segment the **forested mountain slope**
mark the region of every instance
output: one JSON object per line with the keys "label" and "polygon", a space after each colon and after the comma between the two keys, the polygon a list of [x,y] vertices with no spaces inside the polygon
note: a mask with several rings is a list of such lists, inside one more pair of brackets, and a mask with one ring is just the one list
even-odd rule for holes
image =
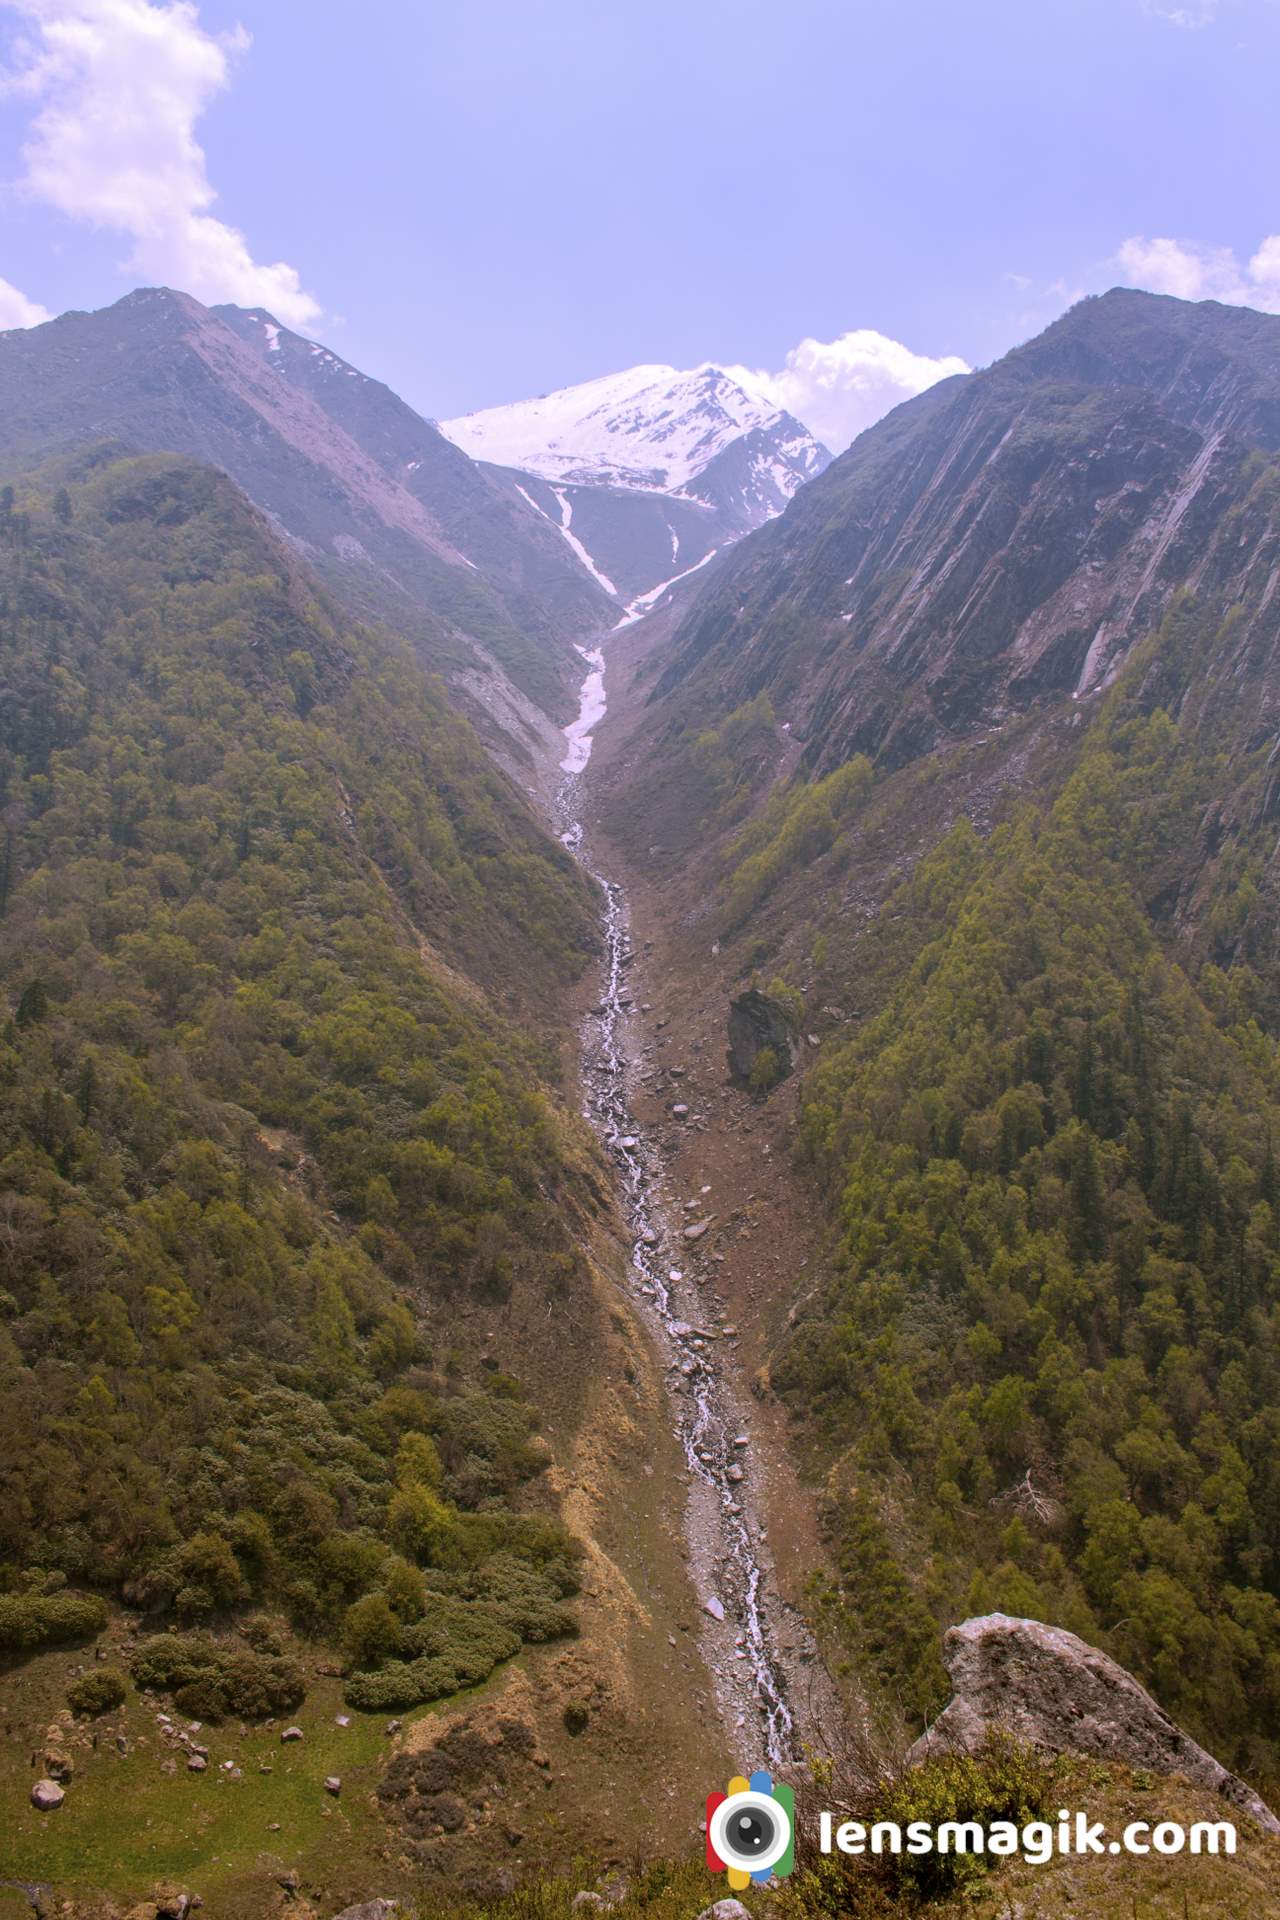
{"label": "forested mountain slope", "polygon": [[140,1651],[137,1681],[175,1690],[199,1718],[292,1706],[302,1683],[263,1619],[345,1646],[360,1704],[410,1704],[480,1677],[522,1640],[565,1631],[574,1552],[537,1480],[546,1459],[521,1389],[494,1357],[449,1353],[449,1315],[522,1289],[571,1298],[582,1271],[570,1224],[587,1200],[570,1135],[545,1088],[559,1077],[551,1008],[593,937],[586,886],[401,643],[359,629],[325,598],[224,476],[175,456],[118,457],[104,451],[0,493],[0,1642],[7,1655],[94,1627],[104,1599],[129,1602],[156,1628],[243,1625],[247,1640],[166,1639]]}
{"label": "forested mountain slope", "polygon": [[824,1489],[837,1567],[824,1599],[833,1636],[909,1725],[943,1704],[938,1627],[989,1607],[1067,1625],[1115,1653],[1222,1756],[1272,1784],[1280,1771],[1280,1485],[1276,1481],[1280,1208],[1274,1144],[1280,1119],[1280,463],[1280,320],[1119,293],[1085,305],[992,371],[934,389],[866,434],[773,525],[751,536],[638,675],[656,687],[602,767],[606,821],[642,868],[660,877],[703,1001],[769,981],[796,1034],[797,1080],[756,1087],[825,1220],[824,1266],[778,1294],[769,1378],[799,1417],[798,1436]]}
{"label": "forested mountain slope", "polygon": [[292,334],[261,312],[205,308],[185,294],[162,289],[140,289],[99,313],[68,313],[45,325],[0,336],[0,464],[12,472],[74,448],[114,438],[128,451],[171,451],[211,462],[226,471],[299,550],[351,612],[391,623],[469,700],[473,713],[490,716],[516,742],[572,713],[578,663],[573,643],[613,617],[608,597],[540,513],[490,480],[472,461],[388,390],[323,347]]}
{"label": "forested mountain slope", "polygon": [[1235,770],[1253,812],[1204,898],[1206,952],[1185,946],[1150,910],[1151,879],[1185,863],[1187,822],[1215,806],[1222,762],[1157,696],[1183,693],[1201,646],[1217,637],[1181,608],[1108,698],[1062,784],[980,837],[964,816],[887,895],[860,939],[826,899],[815,994],[853,997],[863,1017],[829,1035],[801,1092],[798,1149],[830,1204],[830,1270],[779,1351],[774,1383],[815,1419],[839,1457],[829,1485],[841,1570],[828,1599],[841,1632],[917,1713],[937,1705],[937,1622],[992,1608],[1063,1624],[1108,1645],[1225,1755],[1273,1780],[1280,1683],[1280,1484],[1276,1477],[1280,1372],[1280,1190],[1272,1145],[1280,1128],[1280,1065],[1272,996],[1275,820],[1265,818],[1266,754]]}

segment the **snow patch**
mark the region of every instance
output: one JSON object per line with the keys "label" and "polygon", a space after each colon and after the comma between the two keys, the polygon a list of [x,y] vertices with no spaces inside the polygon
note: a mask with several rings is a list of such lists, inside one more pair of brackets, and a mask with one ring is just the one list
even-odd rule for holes
{"label": "snow patch", "polygon": [[605,714],[607,707],[604,685],[605,662],[602,649],[577,648],[591,670],[585,678],[580,691],[580,707],[578,717],[563,729],[568,749],[560,764],[561,771],[570,774],[582,773],[590,758],[593,731]]}
{"label": "snow patch", "polygon": [[618,588],[597,566],[585,546],[571,530],[572,516],[572,506],[563,488],[552,488],[561,512],[560,532],[582,564],[597,582],[611,597],[620,598]]}
{"label": "snow patch", "polygon": [[705,567],[715,556],[719,549],[714,547],[695,564],[634,599],[628,604],[624,618],[615,624],[614,632],[627,627],[645,616],[670,588]]}

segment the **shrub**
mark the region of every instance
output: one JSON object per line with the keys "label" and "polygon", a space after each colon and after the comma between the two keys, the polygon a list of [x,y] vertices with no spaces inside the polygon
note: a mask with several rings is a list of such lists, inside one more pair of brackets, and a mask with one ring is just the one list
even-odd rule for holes
{"label": "shrub", "polygon": [[107,1622],[107,1609],[97,1597],[60,1592],[52,1594],[0,1595],[0,1648],[27,1651],[44,1645],[67,1643],[88,1638],[102,1631]]}
{"label": "shrub", "polygon": [[371,1711],[403,1710],[447,1695],[457,1690],[460,1683],[451,1662],[441,1658],[428,1658],[408,1663],[400,1661],[390,1663],[375,1673],[357,1673],[346,1684],[345,1697],[348,1704],[360,1710]]}
{"label": "shrub", "polygon": [[[913,1821],[924,1821],[935,1828],[944,1821],[978,1822],[984,1829],[1001,1820],[1021,1826],[1039,1814],[1055,1778],[1055,1764],[1030,1749],[995,1736],[976,1754],[957,1753],[940,1756],[902,1776],[876,1809],[872,1819],[894,1821],[904,1828]],[[940,1896],[987,1871],[983,1855],[934,1852],[924,1855],[888,1856],[886,1867],[898,1887],[927,1899]]]}
{"label": "shrub", "polygon": [[284,1656],[262,1654],[248,1648],[225,1645],[202,1635],[163,1635],[144,1642],[135,1652],[131,1665],[135,1685],[171,1693],[180,1710],[212,1721],[230,1715],[253,1719],[291,1710],[302,1702],[306,1691],[304,1674],[296,1662]]}
{"label": "shrub", "polygon": [[513,1555],[502,1552],[485,1561],[470,1582],[470,1589],[500,1620],[527,1642],[543,1642],[578,1632],[575,1614],[561,1602],[562,1588],[552,1576],[551,1569],[540,1569]]}
{"label": "shrub", "polygon": [[365,1595],[348,1609],[343,1622],[343,1643],[353,1666],[364,1669],[376,1668],[397,1652],[401,1644],[402,1626],[384,1593]]}
{"label": "shrub", "polygon": [[367,1710],[404,1708],[444,1696],[485,1680],[497,1665],[520,1650],[521,1636],[490,1607],[439,1594],[430,1594],[425,1618],[400,1630],[397,1657],[376,1671],[355,1673],[346,1684],[346,1699],[350,1705]]}
{"label": "shrub", "polygon": [[775,1048],[767,1046],[759,1051],[752,1065],[748,1083],[751,1091],[760,1096],[767,1094],[783,1078],[783,1061]]}
{"label": "shrub", "polygon": [[117,1668],[104,1666],[91,1669],[72,1682],[67,1691],[68,1704],[73,1712],[84,1718],[92,1718],[112,1710],[122,1704],[126,1697],[127,1688],[124,1674]]}

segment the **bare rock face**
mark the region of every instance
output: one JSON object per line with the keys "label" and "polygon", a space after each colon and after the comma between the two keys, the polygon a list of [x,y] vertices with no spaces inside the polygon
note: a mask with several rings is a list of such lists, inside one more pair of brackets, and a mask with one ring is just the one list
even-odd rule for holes
{"label": "bare rock face", "polygon": [[1070,1632],[1029,1620],[996,1614],[973,1618],[947,1631],[943,1656],[952,1681],[953,1695],[934,1725],[911,1747],[906,1760],[913,1765],[942,1752],[979,1750],[990,1733],[998,1731],[1044,1751],[1085,1754],[1165,1775],[1176,1775],[1220,1795],[1268,1831],[1280,1835],[1280,1821],[1253,1790],[1226,1769],[1176,1725],[1126,1670]]}
{"label": "bare rock face", "polygon": [[777,1079],[788,1075],[795,1064],[797,1043],[794,1027],[785,1008],[765,993],[754,987],[731,1000],[728,1021],[728,1055],[730,1071],[739,1080],[748,1081],[758,1057],[764,1050],[772,1050],[778,1062]]}

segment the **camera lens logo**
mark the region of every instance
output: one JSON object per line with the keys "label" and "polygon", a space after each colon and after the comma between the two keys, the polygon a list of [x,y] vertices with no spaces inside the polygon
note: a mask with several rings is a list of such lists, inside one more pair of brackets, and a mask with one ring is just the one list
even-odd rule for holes
{"label": "camera lens logo", "polygon": [[790,1787],[774,1783],[769,1771],[756,1770],[748,1779],[738,1775],[728,1782],[727,1791],[711,1793],[706,1800],[706,1857],[711,1871],[727,1873],[729,1886],[736,1890],[790,1874],[794,1865],[794,1793]]}

